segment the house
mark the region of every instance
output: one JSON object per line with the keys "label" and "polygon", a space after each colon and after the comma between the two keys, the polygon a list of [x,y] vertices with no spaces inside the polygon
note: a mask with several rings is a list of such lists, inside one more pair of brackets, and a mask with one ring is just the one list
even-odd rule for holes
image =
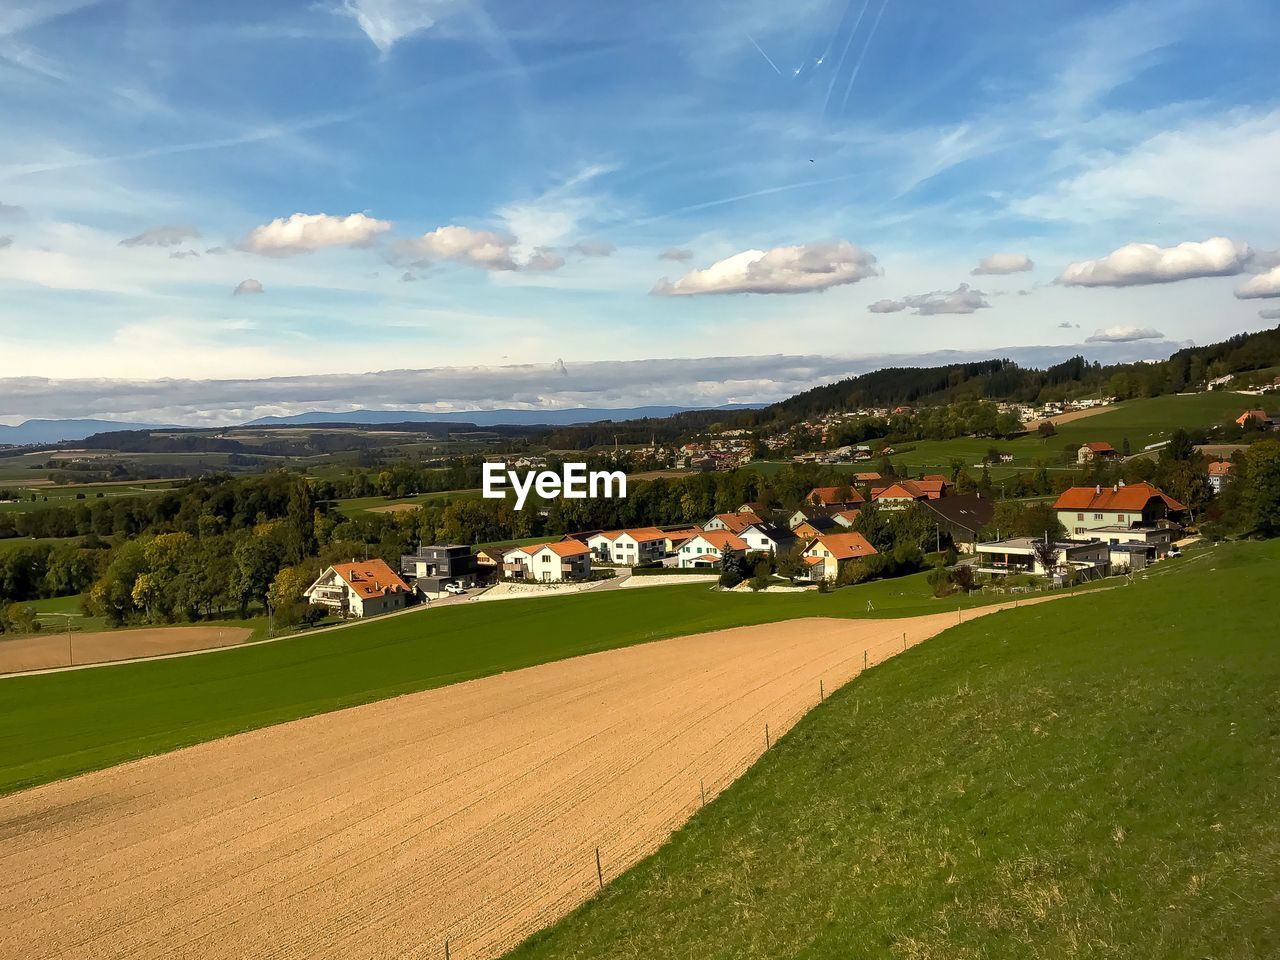
{"label": "house", "polygon": [[924,505],[933,515],[939,530],[948,534],[958,550],[967,553],[972,552],[979,539],[979,531],[990,523],[994,516],[994,502],[975,493],[951,496],[930,501],[924,501]]}
{"label": "house", "polygon": [[679,545],[693,536],[702,532],[700,528],[695,526],[683,526],[685,527],[664,528],[665,539],[664,544],[664,553],[668,555],[676,553]]}
{"label": "house", "polygon": [[414,591],[381,559],[333,565],[325,569],[317,579],[302,595],[311,603],[327,607],[339,616],[360,618],[375,615],[408,606]]}
{"label": "house", "polygon": [[831,513],[831,517],[840,527],[849,528],[853,526],[861,512],[860,508],[852,508]]}
{"label": "house", "polygon": [[570,540],[512,548],[503,554],[503,573],[507,579],[545,582],[588,579],[591,573],[591,549],[584,543]]}
{"label": "house", "polygon": [[446,584],[457,583],[465,587],[474,586],[477,575],[476,559],[467,545],[422,545],[415,553],[400,556],[400,572],[402,577],[412,581],[418,594],[424,596],[437,596],[442,593]]}
{"label": "house", "polygon": [[1043,539],[1020,537],[976,544],[977,572],[999,575],[1028,574],[1038,576],[1059,575],[1069,569],[1082,572],[1090,578],[1104,576],[1109,568],[1110,546],[1102,541],[1073,539],[1054,542],[1058,555],[1053,570],[1046,570],[1036,554],[1037,546]]}
{"label": "house", "polygon": [[1208,480],[1215,494],[1220,494],[1225,486],[1229,483],[1234,465],[1231,461],[1224,461],[1209,462],[1207,469]]}
{"label": "house", "polygon": [[811,505],[825,508],[829,510],[840,510],[847,509],[860,505],[865,502],[864,497],[850,486],[840,487],[814,487],[805,498],[805,502]]}
{"label": "house", "polygon": [[858,484],[871,484],[881,482],[883,479],[881,474],[877,472],[859,472],[852,475],[853,481]]}
{"label": "house", "polygon": [[502,558],[505,553],[514,547],[510,544],[479,548],[474,552],[474,559],[477,575],[486,580],[492,577],[496,577],[501,571],[503,562]]}
{"label": "house", "polygon": [[834,580],[838,575],[842,567],[855,560],[877,554],[876,550],[860,533],[852,532],[819,535],[806,546],[803,555],[808,566],[810,579],[823,579]]}
{"label": "house", "polygon": [[706,530],[693,536],[680,545],[678,553],[678,567],[683,568],[714,566],[720,565],[724,557],[729,556],[744,557],[748,550],[748,544],[734,533],[726,530]]}
{"label": "house", "polygon": [[811,521],[817,518],[831,518],[831,511],[825,508],[806,505],[799,508],[788,517],[787,526],[794,531],[798,525],[807,521]]}
{"label": "house", "polygon": [[1251,419],[1256,422],[1257,429],[1265,430],[1275,429],[1280,422],[1277,418],[1273,418],[1263,409],[1251,409],[1243,412],[1235,421],[1238,426],[1245,427]]}
{"label": "house", "polygon": [[751,514],[761,518],[765,517],[769,511],[767,506],[763,502],[746,502],[739,506],[735,512],[742,514]]}
{"label": "house", "polygon": [[833,516],[823,513],[816,513],[791,527],[793,533],[801,540],[808,542],[823,534],[839,532],[844,527]]}
{"label": "house", "polygon": [[905,509],[915,502],[920,501],[941,499],[945,484],[941,481],[911,480],[901,480],[886,487],[872,489],[872,500],[883,509],[892,510],[900,510]]}
{"label": "house", "polygon": [[1113,448],[1108,442],[1090,442],[1082,445],[1077,452],[1077,464],[1084,464],[1091,463],[1097,460],[1111,460],[1120,457],[1120,453]]}
{"label": "house", "polygon": [[1156,526],[1176,520],[1185,510],[1184,506],[1149,483],[1125,484],[1121,482],[1113,486],[1071,487],[1058,496],[1053,508],[1064,527],[1075,535],[1091,536],[1101,528],[1145,526]]}
{"label": "house", "polygon": [[1117,526],[1096,528],[1090,532],[1091,537],[1107,543],[1111,552],[1110,559],[1113,571],[1144,569],[1148,564],[1166,556],[1179,532],[1176,528],[1167,526]]}
{"label": "house", "polygon": [[761,521],[744,529],[738,536],[747,544],[749,550],[755,552],[771,552],[777,555],[782,555],[794,547],[798,541],[796,534],[788,528],[765,521]]}
{"label": "house", "polygon": [[744,530],[751,525],[762,521],[761,517],[753,513],[736,512],[717,514],[702,527],[706,531],[727,531],[737,534]]}
{"label": "house", "polygon": [[667,533],[655,527],[600,532],[588,538],[586,542],[594,557],[601,562],[633,565],[660,560],[667,549]]}

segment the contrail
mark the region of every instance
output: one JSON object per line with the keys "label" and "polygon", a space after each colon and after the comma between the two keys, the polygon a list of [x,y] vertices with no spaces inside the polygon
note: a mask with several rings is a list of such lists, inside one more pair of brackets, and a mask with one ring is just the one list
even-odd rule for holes
{"label": "contrail", "polygon": [[855,36],[862,20],[869,6],[870,0],[864,0],[863,6],[847,39],[844,49],[833,73],[824,102],[823,113],[825,114],[828,108],[833,90]]}
{"label": "contrail", "polygon": [[765,52],[750,34],[744,30],[744,33],[752,44],[775,72],[781,77],[782,73],[774,62]]}
{"label": "contrail", "polygon": [[867,38],[857,63],[851,75],[842,104],[842,110],[846,107],[850,95],[862,65],[888,4],[890,0],[882,0],[882,5],[874,22],[871,27]]}
{"label": "contrail", "polygon": [[826,178],[795,182],[767,188],[751,192],[685,206],[662,213],[629,222],[625,225],[629,227],[644,225],[682,214],[730,204],[759,197],[810,187],[824,185],[848,180],[863,175],[860,173],[850,173]]}

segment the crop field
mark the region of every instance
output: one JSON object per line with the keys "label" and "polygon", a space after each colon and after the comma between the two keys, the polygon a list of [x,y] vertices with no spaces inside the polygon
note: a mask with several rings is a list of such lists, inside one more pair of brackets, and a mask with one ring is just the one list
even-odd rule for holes
{"label": "crop field", "polygon": [[669,834],[747,768],[821,698],[855,675],[954,624],[950,614],[889,621],[809,620],[715,632],[573,659],[281,725],[0,798],[0,956],[165,957],[237,958],[252,955],[358,958],[442,955],[444,939],[459,959],[494,957],[591,896],[597,887],[656,849]]}
{"label": "crop field", "polygon": [[482,494],[479,488],[433,492],[401,498],[390,498],[375,496],[337,500],[332,502],[337,510],[347,516],[354,516],[362,513],[395,512],[411,509],[430,503],[442,505],[460,499],[476,499]]}
{"label": "crop field", "polygon": [[650,857],[560,924],[532,938],[510,960],[643,960],[658,957],[734,960],[745,957],[802,957],[811,960],[880,957],[944,960],[1022,960],[1026,958],[1259,958],[1280,956],[1280,727],[1280,645],[1270,601],[1280,589],[1280,541],[1218,546],[1129,585],[1079,600],[1017,610],[961,626],[861,676],[812,712],[774,749]]}
{"label": "crop field", "polygon": [[994,598],[935,599],[923,574],[821,594],[723,594],[696,584],[609,591],[514,602],[464,604],[425,609],[315,635],[302,634],[265,645],[217,651],[199,656],[45,675],[0,679],[0,794],[259,727],[569,657],[692,633],[812,616],[860,618],[905,617],[967,609],[994,602]]}
{"label": "crop field", "polygon": [[56,617],[44,620],[45,629],[35,634],[0,638],[0,674],[59,668],[75,664],[94,664],[215,648],[241,643],[253,636],[254,631],[247,627],[210,624],[82,632],[59,629],[62,625]]}

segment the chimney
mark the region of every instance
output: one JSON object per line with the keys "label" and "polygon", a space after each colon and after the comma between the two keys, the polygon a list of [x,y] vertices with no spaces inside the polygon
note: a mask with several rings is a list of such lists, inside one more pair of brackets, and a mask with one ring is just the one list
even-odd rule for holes
{"label": "chimney", "polygon": [[1099,484],[1095,486],[1095,495],[1100,495],[1101,489],[1101,488],[1100,484]]}

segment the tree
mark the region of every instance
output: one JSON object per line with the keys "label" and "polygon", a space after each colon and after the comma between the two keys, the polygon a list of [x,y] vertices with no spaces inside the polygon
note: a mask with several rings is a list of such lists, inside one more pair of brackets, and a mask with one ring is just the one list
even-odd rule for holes
{"label": "tree", "polygon": [[1280,535],[1280,441],[1268,439],[1259,441],[1250,446],[1246,454],[1241,501],[1251,528],[1264,536],[1271,537]]}
{"label": "tree", "polygon": [[1178,428],[1171,433],[1169,442],[1161,449],[1160,460],[1185,461],[1190,460],[1195,452],[1190,434],[1184,429]]}
{"label": "tree", "polygon": [[1127,458],[1131,455],[1131,444],[1129,439],[1127,436],[1122,439],[1122,455]]}
{"label": "tree", "polygon": [[1045,420],[1040,422],[1037,428],[1037,433],[1041,440],[1047,440],[1057,435],[1056,428],[1052,422]]}
{"label": "tree", "polygon": [[1057,567],[1060,551],[1053,539],[1037,539],[1032,542],[1032,549],[1035,559],[1044,570],[1048,576],[1052,576]]}

